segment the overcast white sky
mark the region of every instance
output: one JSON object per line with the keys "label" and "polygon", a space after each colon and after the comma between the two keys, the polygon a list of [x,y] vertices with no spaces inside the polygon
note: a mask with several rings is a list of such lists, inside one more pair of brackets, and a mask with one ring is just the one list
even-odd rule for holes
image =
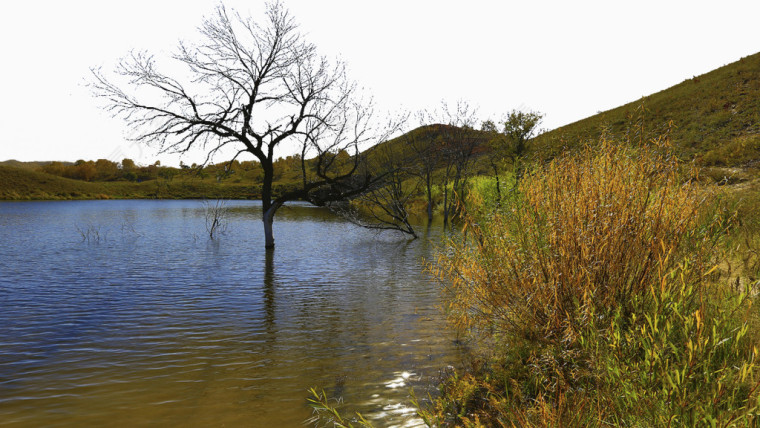
{"label": "overcast white sky", "polygon": [[[284,0],[310,40],[327,56],[339,56],[348,63],[351,76],[371,92],[382,110],[435,108],[443,100],[464,99],[479,107],[479,116],[496,118],[513,108],[532,109],[545,113],[544,127],[551,129],[637,99],[760,51],[760,0],[686,1],[651,0],[627,1],[427,1],[405,0],[366,1],[332,0]],[[121,159],[126,156],[144,164],[160,159],[165,164],[179,164],[179,155],[157,155],[155,149],[134,144],[125,138],[130,134],[123,121],[104,113],[85,85],[91,66],[109,69],[131,49],[148,50],[160,56],[171,54],[179,40],[193,40],[203,16],[212,14],[217,0],[51,1],[6,1],[0,10],[0,159],[36,160]],[[261,16],[263,0],[226,0],[223,4],[245,15]],[[182,157],[186,164],[201,160],[200,155]]]}

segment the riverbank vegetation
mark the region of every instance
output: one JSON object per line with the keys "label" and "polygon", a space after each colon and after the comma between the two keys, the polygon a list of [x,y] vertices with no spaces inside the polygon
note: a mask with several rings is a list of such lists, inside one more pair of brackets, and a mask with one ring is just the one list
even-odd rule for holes
{"label": "riverbank vegetation", "polygon": [[[472,351],[466,364],[439,386],[440,395],[421,405],[418,415],[430,426],[755,426],[760,408],[760,372],[757,365],[760,340],[756,303],[760,277],[760,199],[756,146],[760,55],[754,55],[644,100],[535,137],[525,148],[523,178],[515,180],[516,163],[510,159],[500,164],[496,173],[471,178],[463,195],[465,208],[460,219],[461,233],[446,242],[428,268],[446,287],[447,314]],[[325,395],[314,394],[310,401],[323,422],[366,427],[367,422],[338,416]],[[486,130],[499,137],[493,126]]]}
{"label": "riverbank vegetation", "polygon": [[[530,168],[516,185],[497,200],[492,180],[475,180],[468,190],[467,212],[462,216],[462,233],[451,237],[428,267],[446,286],[447,313],[453,325],[462,332],[472,351],[467,365],[440,384],[440,394],[418,412],[428,426],[749,426],[756,423],[760,405],[759,336],[756,302],[760,276],[760,189],[753,183],[742,188],[704,184],[695,165],[678,160],[667,134],[645,141],[642,133],[621,135],[605,134],[598,141]],[[368,426],[362,419],[353,422],[337,413],[326,396],[315,393],[310,401],[323,422]]]}
{"label": "riverbank vegetation", "polygon": [[447,380],[441,387],[442,396],[420,413],[431,426],[742,426],[754,423],[760,402],[756,308],[757,260],[742,250],[756,247],[756,214],[741,222],[727,201],[697,183],[694,171],[679,163],[664,137],[632,149],[630,143],[604,138],[598,144],[585,146],[578,154],[560,156],[546,166],[532,170],[500,208],[473,193],[465,227],[465,237],[454,238],[429,269],[448,284],[448,308],[451,321],[479,344],[469,369]]}

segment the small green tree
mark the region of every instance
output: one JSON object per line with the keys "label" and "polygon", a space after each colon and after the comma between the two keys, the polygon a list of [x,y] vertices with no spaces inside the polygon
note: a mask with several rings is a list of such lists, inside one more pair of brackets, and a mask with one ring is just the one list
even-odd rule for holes
{"label": "small green tree", "polygon": [[539,133],[539,126],[544,116],[542,113],[530,111],[525,112],[517,110],[512,110],[508,114],[504,124],[504,128],[503,133],[511,147],[513,153],[515,157],[522,157],[525,152],[527,142]]}
{"label": "small green tree", "polygon": [[499,205],[501,198],[501,190],[500,170],[505,157],[504,150],[507,146],[504,135],[499,132],[495,123],[491,119],[484,121],[481,125],[481,130],[489,135],[488,145],[491,151],[490,155],[488,157],[489,164],[493,171],[496,184],[496,204]]}
{"label": "small green tree", "polygon": [[96,176],[97,180],[102,181],[109,181],[114,179],[118,176],[119,172],[118,166],[116,163],[106,159],[99,159],[95,162]]}
{"label": "small green tree", "polygon": [[128,158],[124,158],[121,163],[121,167],[124,172],[127,172],[132,170],[136,168],[136,164],[133,160]]}
{"label": "small green tree", "polygon": [[503,122],[503,129],[502,134],[504,138],[494,140],[497,144],[501,144],[497,151],[508,157],[511,161],[516,184],[521,177],[523,172],[522,161],[525,155],[528,142],[535,137],[541,132],[539,126],[544,116],[541,112],[529,111],[512,110],[508,113],[506,118]]}
{"label": "small green tree", "polygon": [[97,175],[97,171],[94,161],[89,161],[79,160],[76,161],[72,176],[71,178],[87,181],[92,181]]}
{"label": "small green tree", "polygon": [[507,114],[506,118],[502,119],[503,128],[500,132],[496,123],[491,120],[484,121],[481,125],[481,131],[490,134],[489,145],[491,152],[489,158],[489,163],[493,171],[496,182],[496,203],[500,205],[501,195],[501,181],[500,172],[506,159],[510,159],[516,186],[523,172],[522,160],[526,152],[528,142],[540,133],[539,126],[544,116],[540,112],[513,110]]}

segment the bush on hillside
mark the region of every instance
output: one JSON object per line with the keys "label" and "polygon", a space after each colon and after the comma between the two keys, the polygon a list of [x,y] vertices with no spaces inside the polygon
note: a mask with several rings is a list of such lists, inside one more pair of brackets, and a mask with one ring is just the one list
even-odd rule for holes
{"label": "bush on hillside", "polygon": [[423,415],[431,425],[500,426],[640,426],[749,424],[758,410],[757,336],[752,333],[752,283],[731,287],[718,283],[710,272],[717,259],[716,245],[727,225],[726,216],[708,214],[694,184],[687,181],[665,138],[658,138],[636,150],[603,138],[598,146],[558,158],[523,180],[509,202],[496,211],[486,202],[473,196],[469,216],[463,237],[454,238],[430,269],[448,284],[449,315],[454,324],[480,339],[491,355],[482,354],[469,373],[451,379],[442,386],[442,396]]}

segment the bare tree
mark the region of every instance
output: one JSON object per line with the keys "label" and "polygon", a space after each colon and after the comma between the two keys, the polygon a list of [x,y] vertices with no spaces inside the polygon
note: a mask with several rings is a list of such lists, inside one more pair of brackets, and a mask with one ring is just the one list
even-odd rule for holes
{"label": "bare tree", "polygon": [[216,239],[220,234],[225,235],[228,225],[227,221],[229,215],[229,211],[225,201],[221,199],[217,199],[214,203],[204,199],[203,205],[206,225],[206,229],[210,239]]}
{"label": "bare tree", "polygon": [[449,197],[449,183],[451,183],[452,190],[456,195],[463,196],[468,176],[470,163],[480,140],[477,136],[474,127],[476,123],[476,111],[467,103],[460,100],[452,107],[442,101],[441,111],[438,115],[445,126],[441,127],[443,170],[443,201],[444,225],[448,224],[449,216],[454,214],[454,207],[457,202],[454,197]]}
{"label": "bare tree", "polygon": [[374,181],[370,187],[356,197],[349,203],[343,201],[331,205],[332,210],[355,224],[371,229],[399,231],[409,235],[413,238],[417,238],[416,232],[410,221],[409,202],[418,196],[421,179],[414,173],[418,160],[416,156],[410,156],[407,150],[406,141],[402,139],[393,141],[374,147],[367,152],[369,168],[383,178]]}
{"label": "bare tree", "polygon": [[[171,76],[160,71],[155,58],[147,53],[133,53],[118,64],[115,75],[109,79],[98,69],[93,69],[93,88],[96,95],[106,100],[106,108],[115,115],[123,116],[136,133],[135,140],[157,147],[161,152],[182,153],[198,148],[206,152],[208,162],[214,155],[234,150],[231,162],[244,153],[250,153],[258,160],[263,173],[262,188],[262,208],[266,249],[275,247],[272,227],[275,213],[287,200],[304,199],[319,204],[359,193],[371,184],[373,178],[366,168],[360,168],[362,161],[361,148],[386,138],[393,128],[374,129],[372,102],[358,98],[356,85],[346,77],[345,63],[330,61],[318,54],[314,45],[305,41],[293,18],[280,3],[267,4],[266,18],[259,22],[229,12],[221,5],[200,26],[201,41],[196,44],[180,43],[178,51],[170,59],[184,68],[186,72]],[[300,148],[303,178],[301,187],[273,196],[274,161],[278,152],[284,148]],[[348,162],[338,156],[343,150],[351,155]]]}
{"label": "bare tree", "polygon": [[432,222],[433,216],[433,199],[434,175],[436,171],[441,165],[443,151],[439,136],[441,125],[428,125],[425,112],[419,112],[418,116],[421,126],[417,129],[409,133],[404,136],[404,141],[416,158],[416,168],[412,170],[412,174],[417,175],[424,182],[427,205],[427,213],[428,223]]}
{"label": "bare tree", "polygon": [[488,144],[490,151],[488,158],[489,164],[491,167],[495,178],[496,200],[497,207],[501,202],[501,188],[500,169],[504,160],[505,155],[504,151],[506,146],[505,137],[498,130],[495,123],[491,119],[484,121],[481,125],[481,131],[487,134],[489,139]]}

